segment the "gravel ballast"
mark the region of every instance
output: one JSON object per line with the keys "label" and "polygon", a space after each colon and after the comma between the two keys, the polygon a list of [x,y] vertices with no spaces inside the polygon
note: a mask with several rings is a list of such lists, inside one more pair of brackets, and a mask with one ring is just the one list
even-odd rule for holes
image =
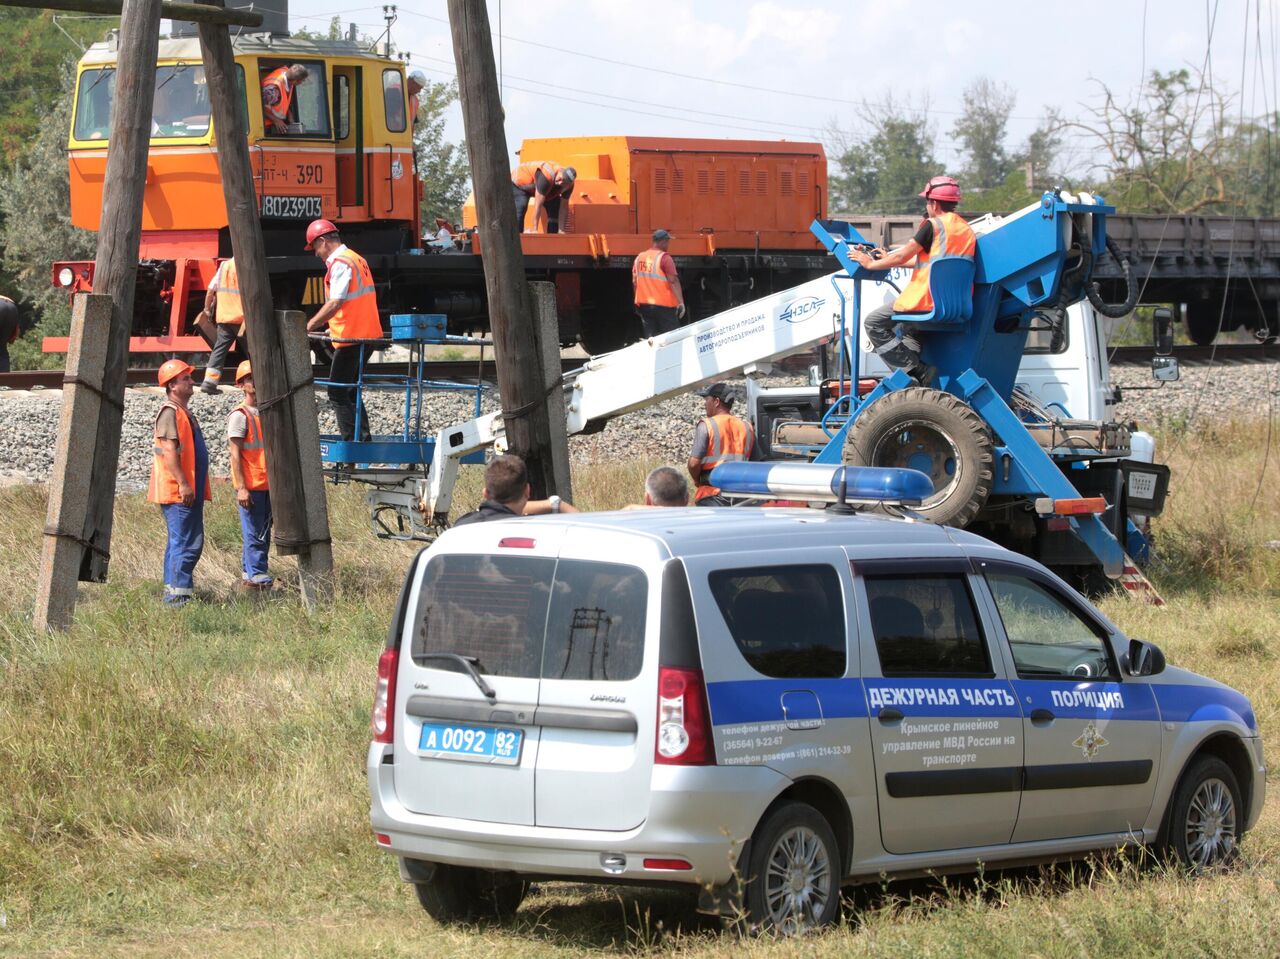
{"label": "gravel ballast", "polygon": [[[1256,419],[1280,413],[1280,364],[1251,364],[1231,366],[1183,368],[1181,380],[1152,390],[1135,389],[1156,385],[1145,367],[1119,367],[1112,371],[1113,381],[1121,388],[1122,402],[1114,409],[1115,418],[1149,429],[1227,418]],[[570,455],[581,465],[635,458],[659,459],[679,466],[687,457],[694,426],[703,409],[702,399],[686,394],[612,420],[600,433],[570,438]],[[2,393],[0,404],[0,485],[46,480],[52,468],[61,404],[60,390]],[[163,398],[159,389],[134,389],[127,392],[117,491],[130,492],[145,489],[150,470],[153,420]],[[240,401],[240,392],[227,388],[216,398],[197,392],[190,406],[201,424],[211,451],[211,470],[215,476],[227,476],[226,417]],[[424,421],[431,431],[469,418],[474,412],[474,399],[464,394],[431,394],[426,401]],[[403,397],[383,394],[369,400],[374,429],[379,433],[398,429],[403,420]],[[322,434],[337,431],[328,400],[320,393],[316,399]],[[483,410],[496,410],[496,393],[485,393]]]}

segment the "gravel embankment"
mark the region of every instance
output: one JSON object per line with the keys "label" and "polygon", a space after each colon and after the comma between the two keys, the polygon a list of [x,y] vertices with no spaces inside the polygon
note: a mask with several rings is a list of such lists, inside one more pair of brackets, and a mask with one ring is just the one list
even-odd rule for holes
{"label": "gravel embankment", "polygon": [[[1122,388],[1123,398],[1114,415],[1148,429],[1206,419],[1256,418],[1280,412],[1280,364],[1184,368],[1181,380],[1150,391],[1133,388],[1156,385],[1145,367],[1121,367],[1113,371],[1114,381]],[[702,411],[702,400],[686,394],[615,419],[598,434],[570,438],[571,455],[578,464],[645,457],[681,464],[686,458],[694,424]],[[0,484],[46,480],[53,464],[61,402],[60,391],[7,395],[0,399]],[[150,471],[153,421],[163,397],[158,390],[131,390],[127,393],[118,488],[121,492],[144,489]],[[226,416],[240,400],[239,392],[228,389],[215,398],[197,392],[191,405],[209,440],[214,475],[228,475],[225,432]],[[462,395],[436,394],[426,401],[425,423],[433,430],[471,417],[474,401]],[[403,419],[403,398],[384,395],[371,400],[373,425],[380,432],[398,429]],[[321,432],[331,433],[337,429],[327,400],[321,393],[317,398]],[[484,410],[496,409],[495,394],[486,394]]]}

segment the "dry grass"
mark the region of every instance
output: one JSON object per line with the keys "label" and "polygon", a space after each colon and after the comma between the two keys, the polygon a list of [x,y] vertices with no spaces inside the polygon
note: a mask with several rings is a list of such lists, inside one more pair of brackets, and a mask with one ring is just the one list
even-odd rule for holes
{"label": "dry grass", "polygon": [[[0,603],[0,954],[29,956],[581,956],[605,954],[679,956],[1181,956],[1274,954],[1280,935],[1280,815],[1269,807],[1235,871],[1198,880],[1115,860],[1070,872],[1018,873],[937,884],[900,884],[859,894],[854,919],[834,931],[796,943],[738,940],[696,915],[687,896],[547,883],[538,889],[509,926],[444,930],[430,923],[369,835],[363,763],[374,667],[398,586],[415,546],[377,542],[367,533],[360,490],[336,489],[332,507],[340,596],[332,608],[307,617],[289,592],[255,603],[237,597],[239,531],[225,486],[209,515],[209,543],[197,577],[210,600],[176,612],[160,608],[159,563],[163,532],[156,509],[132,497],[119,501],[110,585],[84,587],[77,627],[62,637],[37,637],[28,625],[44,500],[34,488],[0,490],[0,567],[8,584]],[[1263,448],[1257,427],[1232,426],[1180,445],[1170,510],[1159,526],[1166,563],[1157,578],[1172,606],[1160,611],[1109,597],[1103,607],[1124,629],[1162,645],[1172,662],[1213,675],[1250,695],[1266,735],[1280,712],[1280,668],[1273,650],[1280,623],[1275,556],[1263,544],[1279,536],[1276,498],[1265,491],[1250,510]],[[588,508],[615,507],[637,499],[649,462],[577,472],[577,502]],[[479,498],[479,470],[467,469],[458,506]],[[291,561],[273,564],[289,578]]]}

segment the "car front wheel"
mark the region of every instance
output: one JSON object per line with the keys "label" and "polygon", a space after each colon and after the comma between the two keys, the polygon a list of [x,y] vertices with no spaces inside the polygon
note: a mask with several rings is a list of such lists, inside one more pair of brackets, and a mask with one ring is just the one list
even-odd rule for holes
{"label": "car front wheel", "polygon": [[1171,807],[1167,838],[1168,850],[1182,863],[1196,873],[1222,868],[1230,864],[1237,856],[1243,811],[1236,777],[1228,765],[1214,756],[1202,756],[1191,764],[1179,784]]}
{"label": "car front wheel", "polygon": [[814,808],[800,802],[787,802],[771,812],[760,825],[753,838],[745,894],[746,919],[752,929],[781,936],[792,936],[833,923],[839,912],[841,870],[839,848],[830,825]]}

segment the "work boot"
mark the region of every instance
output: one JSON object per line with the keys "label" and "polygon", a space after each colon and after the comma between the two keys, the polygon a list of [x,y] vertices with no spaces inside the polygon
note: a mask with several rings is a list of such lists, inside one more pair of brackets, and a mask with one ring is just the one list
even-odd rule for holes
{"label": "work boot", "polygon": [[935,380],[938,371],[934,365],[920,363],[907,372],[915,379],[919,386],[929,388]]}
{"label": "work boot", "polygon": [[218,382],[206,378],[202,383],[200,388],[202,392],[208,395],[214,396],[218,395],[220,391]]}

